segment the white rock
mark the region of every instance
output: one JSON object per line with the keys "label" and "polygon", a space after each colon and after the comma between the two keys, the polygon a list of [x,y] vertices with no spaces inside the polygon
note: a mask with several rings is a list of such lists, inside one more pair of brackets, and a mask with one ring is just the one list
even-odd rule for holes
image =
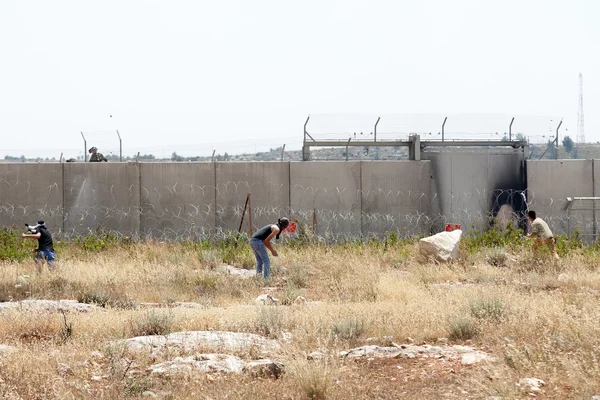
{"label": "white rock", "polygon": [[0,345],[0,356],[7,355],[16,351],[17,351],[17,348],[12,346],[1,344]]}
{"label": "white rock", "polygon": [[155,393],[151,391],[145,391],[142,393],[142,397],[149,398],[158,398],[158,395]]}
{"label": "white rock", "polygon": [[309,354],[307,358],[310,360],[321,360],[329,358],[328,354],[328,350],[324,348],[321,348],[316,350]]}
{"label": "white rock", "polygon": [[243,372],[248,373],[254,376],[267,377],[278,377],[282,374],[283,370],[283,364],[275,362],[269,359],[262,359],[260,360],[254,360],[246,362],[243,369]]}
{"label": "white rock", "polygon": [[600,395],[595,395],[591,397],[591,400],[600,400]]}
{"label": "white rock", "polygon": [[461,364],[466,365],[470,365],[484,361],[489,359],[489,356],[485,353],[477,351],[470,353],[466,353],[461,356]]}
{"label": "white rock", "polygon": [[282,332],[281,337],[281,339],[285,342],[290,342],[292,341],[293,337],[292,333],[288,332]]}
{"label": "white rock", "polygon": [[542,380],[537,378],[521,378],[517,384],[517,387],[525,391],[532,392],[537,392],[541,391],[541,387],[545,386],[545,381]]}
{"label": "white rock", "polygon": [[294,304],[307,304],[308,302],[306,298],[302,296],[298,296],[294,301]]}
{"label": "white rock", "polygon": [[472,347],[464,346],[440,346],[424,345],[420,346],[411,344],[396,345],[389,347],[383,347],[371,345],[360,347],[345,351],[339,352],[340,357],[348,357],[352,358],[359,357],[401,358],[417,358],[458,359],[465,365],[475,364],[484,360],[495,360],[491,356]]}
{"label": "white rock", "polygon": [[451,232],[441,232],[432,236],[424,238],[419,240],[419,254],[426,259],[431,259],[444,262],[458,259],[459,255],[459,245],[462,233],[462,230],[455,230]]}
{"label": "white rock", "polygon": [[45,311],[70,311],[87,312],[97,310],[97,306],[92,304],[80,303],[75,300],[23,300],[21,301],[0,303],[0,311],[10,309],[28,311],[36,310]]}
{"label": "white rock", "polygon": [[152,354],[158,351],[169,349],[175,349],[179,351],[190,352],[200,348],[221,351],[241,351],[251,349],[256,349],[264,353],[280,350],[279,342],[254,334],[239,332],[209,331],[187,331],[172,333],[162,336],[155,335],[136,337],[120,341],[117,343],[125,343],[129,350],[134,351],[144,351]]}
{"label": "white rock", "polygon": [[239,277],[245,279],[254,278],[252,277],[256,276],[256,270],[249,270],[238,268],[229,265],[226,265],[219,267],[216,269],[227,274]]}
{"label": "white rock", "polygon": [[281,301],[270,294],[263,294],[258,296],[255,300],[256,304],[269,305],[277,305],[281,304]]}

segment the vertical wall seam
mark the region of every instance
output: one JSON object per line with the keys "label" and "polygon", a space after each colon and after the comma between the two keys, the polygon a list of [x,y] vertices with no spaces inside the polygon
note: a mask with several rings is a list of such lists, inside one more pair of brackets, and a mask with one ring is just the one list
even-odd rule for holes
{"label": "vertical wall seam", "polygon": [[141,163],[139,162],[137,163],[138,175],[138,183],[139,187],[138,188],[139,196],[138,203],[139,201],[138,216],[138,236],[141,237],[142,235],[142,214],[143,210],[142,205],[143,204],[142,199],[142,172]]}
{"label": "vertical wall seam", "polygon": [[62,197],[61,201],[62,217],[62,230],[63,236],[65,233],[65,217],[66,219],[65,210],[65,186],[66,188],[65,181],[65,170],[64,172],[65,164],[61,162],[61,169]]}
{"label": "vertical wall seam", "polygon": [[216,161],[212,163],[213,168],[213,172],[214,192],[214,203],[213,212],[214,218],[213,229],[214,229],[213,233],[217,233],[217,194],[218,190],[217,185],[217,166]]}

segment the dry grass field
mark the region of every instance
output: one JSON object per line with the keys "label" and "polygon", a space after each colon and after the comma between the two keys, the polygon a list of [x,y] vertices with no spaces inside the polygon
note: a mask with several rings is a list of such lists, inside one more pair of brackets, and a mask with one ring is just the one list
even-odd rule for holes
{"label": "dry grass field", "polygon": [[[16,347],[14,351],[0,353],[0,397],[7,399],[117,399],[140,398],[188,399],[444,399],[529,398],[533,395],[516,387],[521,378],[542,378],[546,383],[535,396],[546,399],[588,399],[600,394],[600,266],[598,249],[562,245],[560,263],[554,264],[548,256],[533,256],[527,243],[513,243],[497,249],[474,243],[462,243],[461,260],[448,265],[417,262],[417,243],[396,240],[388,243],[304,244],[276,245],[280,255],[273,259],[272,278],[269,283],[257,278],[244,279],[222,272],[218,266],[226,264],[252,269],[253,259],[248,245],[223,247],[204,245],[152,243],[118,243],[93,249],[81,243],[59,244],[59,264],[56,270],[37,272],[31,260],[0,262],[0,302],[30,299],[72,299],[101,306],[90,312],[0,309],[0,344]],[[245,374],[189,373],[166,377],[148,374],[147,367],[175,355],[131,354],[116,341],[123,338],[194,330],[234,331],[259,334],[280,341],[283,349],[270,357],[283,363],[285,372],[277,377],[258,377]],[[369,358],[343,359],[337,356],[342,351],[368,344],[388,345],[392,343],[470,345],[493,356],[492,360],[468,365],[446,358]],[[281,305],[257,305],[254,298],[266,292],[281,300]],[[317,348],[330,356],[323,359],[306,359]],[[197,302],[196,308],[175,307],[180,302]],[[236,355],[246,359],[257,357],[251,350]],[[301,295],[308,303],[294,302]]]}

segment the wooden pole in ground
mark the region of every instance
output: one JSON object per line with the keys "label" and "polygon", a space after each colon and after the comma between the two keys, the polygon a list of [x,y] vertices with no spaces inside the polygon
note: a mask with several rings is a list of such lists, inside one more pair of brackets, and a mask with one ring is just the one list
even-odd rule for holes
{"label": "wooden pole in ground", "polygon": [[316,208],[314,208],[313,211],[313,233],[316,234],[317,232],[317,221]]}
{"label": "wooden pole in ground", "polygon": [[250,194],[248,194],[244,207],[244,209],[241,218],[240,224],[239,226],[238,233],[242,232],[241,231],[247,207],[249,202]]}
{"label": "wooden pole in ground", "polygon": [[252,212],[251,201],[250,199],[251,193],[248,193],[248,204],[249,222],[249,228],[250,236],[252,236],[253,232],[252,216]]}

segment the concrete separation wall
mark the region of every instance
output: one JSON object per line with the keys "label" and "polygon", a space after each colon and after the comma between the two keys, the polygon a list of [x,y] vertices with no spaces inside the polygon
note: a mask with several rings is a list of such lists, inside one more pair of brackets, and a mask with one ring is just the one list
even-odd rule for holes
{"label": "concrete separation wall", "polygon": [[[218,230],[228,231],[233,230],[238,230],[245,203],[248,193],[251,193],[252,214],[254,231],[267,224],[277,222],[278,217],[287,216],[289,212],[290,197],[289,193],[290,181],[290,164],[286,162],[252,162],[238,163],[218,162],[216,166],[216,219],[215,224]],[[246,215],[242,229],[248,231],[249,221]]]}
{"label": "concrete separation wall", "polygon": [[[590,160],[527,160],[527,177],[528,187],[527,196],[530,209],[536,211],[537,215],[547,221],[555,233],[568,234],[578,227],[583,235],[590,235],[592,231],[592,210],[576,211],[575,208],[583,208],[581,204],[573,204],[573,210],[569,213],[564,210],[568,197],[592,197],[594,193],[594,163]],[[586,208],[591,208],[588,202]]]}
{"label": "concrete separation wall", "polygon": [[431,190],[434,195],[431,205],[432,215],[434,219],[434,230],[441,231],[446,223],[459,223],[464,230],[476,229],[483,230],[490,226],[490,217],[496,217],[503,204],[509,206],[512,211],[519,214],[526,208],[520,191],[524,190],[523,171],[523,154],[521,150],[506,150],[494,149],[487,151],[448,151],[422,152],[422,158],[431,160],[432,166],[433,186]]}
{"label": "concrete separation wall", "polygon": [[25,231],[24,223],[34,224],[39,220],[44,220],[46,224],[54,233],[62,230],[63,209],[62,211],[63,197],[62,169],[60,164],[0,164],[0,226],[8,226],[15,225]]}
{"label": "concrete separation wall", "polygon": [[292,183],[290,201],[293,216],[312,227],[313,223],[313,214],[316,209],[317,233],[321,235],[328,233],[336,235],[360,234],[361,230],[361,162],[291,162],[290,167],[290,179]]}
{"label": "concrete separation wall", "polygon": [[168,238],[207,236],[214,232],[215,224],[215,167],[213,163],[141,163],[140,167],[141,179],[141,203],[142,213],[140,217],[140,227],[142,236],[157,238],[163,237]]}
{"label": "concrete separation wall", "polygon": [[431,182],[433,178],[431,172],[431,161],[401,161],[397,162],[381,161],[379,162],[362,162],[361,168],[362,194],[362,234],[369,236],[379,236],[390,231],[402,232],[414,234],[429,234],[430,228],[430,220]]}
{"label": "concrete separation wall", "polygon": [[140,181],[139,164],[131,163],[63,163],[64,173],[64,207],[65,211],[64,230],[67,234],[73,234],[80,235],[100,229],[116,231],[124,235],[132,235],[139,232],[140,208]]}

